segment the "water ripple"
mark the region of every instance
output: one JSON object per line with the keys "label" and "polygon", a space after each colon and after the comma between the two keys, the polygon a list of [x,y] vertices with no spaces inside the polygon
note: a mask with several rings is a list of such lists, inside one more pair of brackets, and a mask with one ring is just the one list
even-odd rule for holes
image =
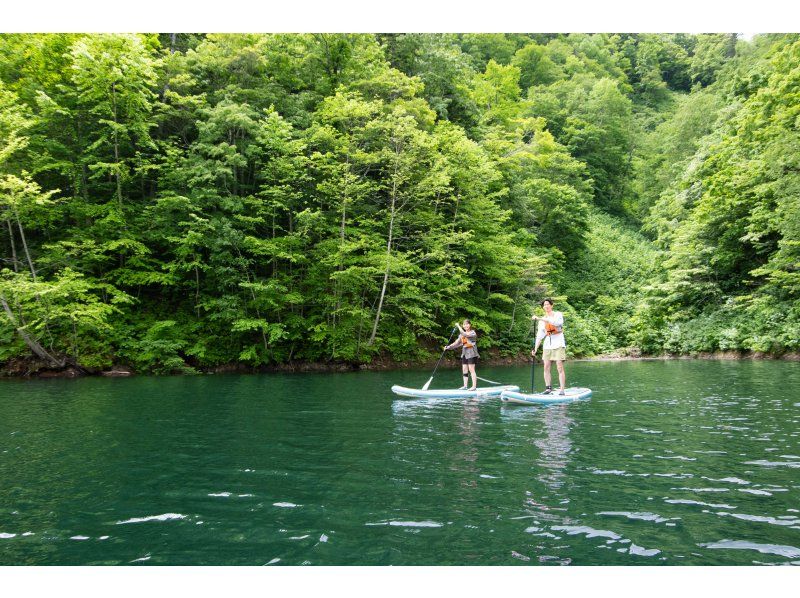
{"label": "water ripple", "polygon": [[[656,549],[646,549],[642,547],[632,543],[628,550],[628,553],[641,556],[654,556],[660,554],[662,550]],[[618,550],[624,550],[623,548]]]}
{"label": "water ripple", "polygon": [[722,540],[715,542],[699,544],[699,546],[712,549],[725,549],[754,550],[764,554],[772,554],[789,558],[795,558],[800,557],[800,549],[793,546],[759,543],[747,541],[735,540]]}
{"label": "water ripple", "polygon": [[791,461],[784,462],[764,460],[757,460],[755,461],[746,461],[745,464],[750,465],[757,465],[765,467],[779,467],[800,468],[800,462],[789,462]]}
{"label": "water ripple", "polygon": [[793,517],[789,518],[777,518],[769,516],[760,516],[738,513],[720,512],[716,515],[729,516],[739,519],[754,522],[759,522],[782,526],[793,526],[799,524],[800,520]]}
{"label": "water ripple", "polygon": [[623,537],[610,530],[600,530],[587,526],[552,526],[551,529],[558,531],[565,531],[569,535],[585,534],[587,538],[602,537],[609,538],[615,540],[621,539]]}
{"label": "water ripple", "polygon": [[166,514],[150,516],[139,518],[134,518],[122,521],[118,521],[117,525],[146,522],[153,521],[159,521],[178,520],[187,518],[185,515],[173,513],[166,513]]}
{"label": "water ripple", "polygon": [[365,526],[394,526],[401,527],[424,528],[438,528],[443,526],[443,524],[435,521],[400,521],[392,520],[394,521],[372,522],[364,523]]}
{"label": "water ripple", "polygon": [[597,515],[614,516],[622,516],[629,519],[638,520],[651,521],[657,523],[667,522],[680,518],[671,518],[663,517],[657,514],[646,512],[609,511],[607,512],[598,512]]}
{"label": "water ripple", "polygon": [[687,499],[664,499],[664,502],[672,504],[682,504],[704,506],[715,508],[719,508],[736,509],[736,507],[731,505],[723,504],[717,504],[691,500]]}

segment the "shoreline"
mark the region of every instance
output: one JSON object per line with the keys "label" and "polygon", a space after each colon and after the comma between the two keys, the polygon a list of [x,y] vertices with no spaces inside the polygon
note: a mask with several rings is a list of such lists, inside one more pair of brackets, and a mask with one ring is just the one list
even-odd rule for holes
{"label": "shoreline", "polygon": [[[429,368],[434,366],[435,361],[398,361],[385,358],[379,358],[370,363],[362,364],[339,362],[294,362],[255,367],[235,363],[212,367],[193,374],[172,373],[160,375],[205,375],[228,374],[290,373],[380,371]],[[107,370],[89,370],[73,365],[56,370],[45,367],[35,359],[19,358],[0,365],[0,379],[68,379],[90,377],[123,377],[157,375],[149,373],[138,373],[128,366],[116,365]],[[712,360],[749,361],[770,360],[800,362],[800,353],[792,352],[779,355],[745,351],[718,351],[683,355],[668,354],[658,355],[645,355],[616,352],[601,355],[567,359],[571,362],[663,361],[672,360]],[[514,357],[489,356],[480,362],[484,366],[507,366],[529,364],[531,360],[525,354]],[[456,369],[460,364],[455,360],[448,360],[439,366],[446,369]]]}
{"label": "shoreline", "polygon": [[695,354],[680,354],[646,355],[639,356],[610,354],[588,357],[575,358],[568,361],[655,361],[678,360],[694,360],[759,361],[764,360],[787,361],[800,361],[800,353],[792,352],[777,355],[760,352],[742,351],[718,351],[714,352],[702,352]]}

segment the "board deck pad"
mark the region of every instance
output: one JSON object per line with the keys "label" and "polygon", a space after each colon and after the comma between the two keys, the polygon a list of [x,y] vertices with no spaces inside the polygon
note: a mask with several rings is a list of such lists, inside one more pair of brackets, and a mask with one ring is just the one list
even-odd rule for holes
{"label": "board deck pad", "polygon": [[403,387],[395,384],[391,389],[395,394],[406,397],[421,398],[459,398],[482,397],[495,397],[500,396],[503,391],[518,391],[520,387],[513,385],[504,385],[489,387],[480,387],[473,391],[456,389],[430,389],[426,390]]}
{"label": "board deck pad", "polygon": [[521,393],[517,391],[503,391],[501,395],[501,399],[504,403],[517,404],[550,404],[570,402],[589,398],[592,394],[591,389],[582,387],[573,387],[565,389],[565,395],[558,395],[559,390],[554,390],[551,394],[533,393]]}

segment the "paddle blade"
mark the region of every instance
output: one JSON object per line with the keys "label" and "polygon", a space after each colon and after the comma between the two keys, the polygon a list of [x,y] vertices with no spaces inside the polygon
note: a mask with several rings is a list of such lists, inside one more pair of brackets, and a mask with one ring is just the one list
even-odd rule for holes
{"label": "paddle blade", "polygon": [[425,384],[422,388],[422,390],[428,390],[429,387],[433,379],[433,375]]}

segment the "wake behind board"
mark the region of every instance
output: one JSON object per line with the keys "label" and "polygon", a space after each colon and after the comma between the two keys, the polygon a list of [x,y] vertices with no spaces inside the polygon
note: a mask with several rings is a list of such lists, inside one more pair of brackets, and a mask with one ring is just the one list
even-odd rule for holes
{"label": "wake behind board", "polygon": [[507,385],[477,388],[475,391],[454,389],[447,389],[425,390],[394,385],[391,389],[395,394],[405,397],[420,398],[462,398],[485,397],[495,397],[500,395],[505,391],[513,392],[519,390],[519,387],[514,385]]}
{"label": "wake behind board", "polygon": [[591,397],[592,393],[590,388],[574,387],[565,389],[565,395],[559,395],[557,390],[550,394],[534,393],[521,393],[517,391],[503,391],[501,395],[501,402],[508,404],[537,405],[557,404],[562,403],[571,402]]}

